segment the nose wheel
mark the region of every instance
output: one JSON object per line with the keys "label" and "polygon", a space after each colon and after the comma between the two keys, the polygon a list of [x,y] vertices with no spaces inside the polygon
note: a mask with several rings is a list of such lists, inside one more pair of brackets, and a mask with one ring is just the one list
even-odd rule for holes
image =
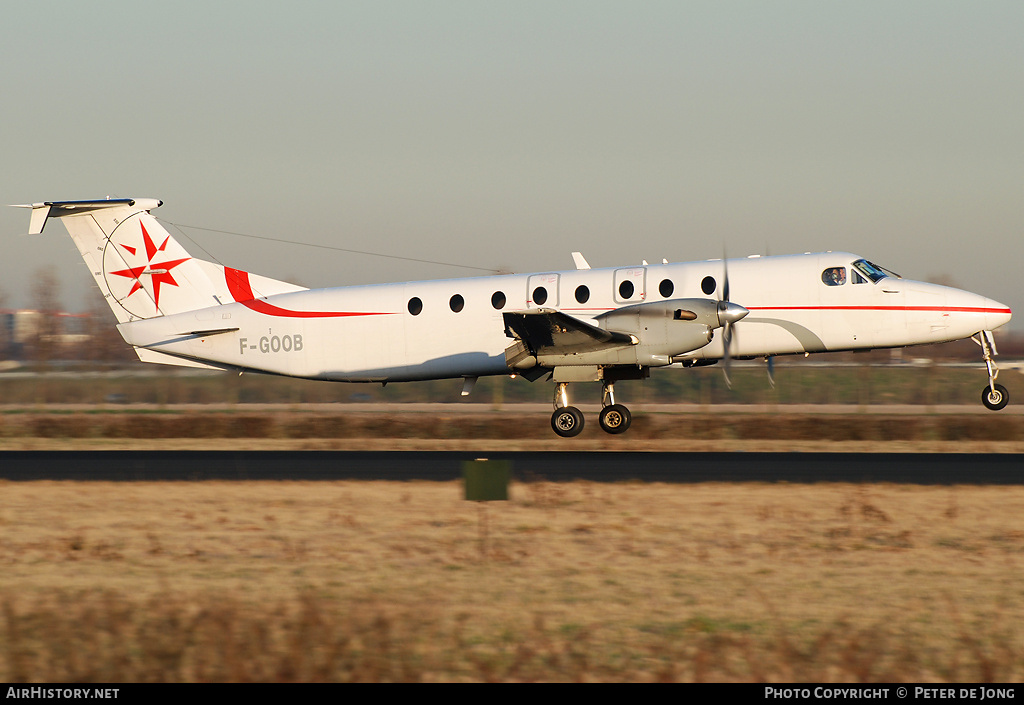
{"label": "nose wheel", "polygon": [[982,401],[986,408],[995,411],[1003,409],[1008,404],[1008,393],[1005,387],[1000,384],[995,384],[985,387],[982,391]]}

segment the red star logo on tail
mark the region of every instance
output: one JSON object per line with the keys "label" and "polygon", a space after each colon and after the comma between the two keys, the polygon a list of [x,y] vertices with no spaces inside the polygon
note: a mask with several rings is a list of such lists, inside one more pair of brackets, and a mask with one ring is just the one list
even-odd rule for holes
{"label": "red star logo on tail", "polygon": [[[170,261],[154,263],[153,259],[158,253],[164,251],[170,239],[169,234],[160,246],[156,245],[145,228],[144,224],[140,223],[147,260],[145,265],[112,272],[110,274],[126,277],[135,281],[127,296],[129,297],[142,288],[141,276],[147,275],[151,277],[155,305],[159,310],[160,302],[160,288],[162,284],[174,286],[179,286],[170,271],[174,268],[191,258],[186,258]],[[122,244],[121,247],[134,256],[137,252],[137,248]]]}

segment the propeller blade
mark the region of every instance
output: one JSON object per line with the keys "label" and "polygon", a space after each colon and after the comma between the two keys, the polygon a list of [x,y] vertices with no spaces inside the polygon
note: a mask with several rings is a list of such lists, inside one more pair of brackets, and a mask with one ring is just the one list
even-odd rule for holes
{"label": "propeller blade", "polygon": [[774,356],[767,356],[767,365],[768,377],[771,388],[773,389],[775,388],[774,367]]}
{"label": "propeller blade", "polygon": [[730,290],[729,283],[727,260],[725,252],[723,250],[723,278],[722,301],[728,303],[730,300],[729,294]]}
{"label": "propeller blade", "polygon": [[723,282],[721,290],[721,297],[717,305],[719,322],[723,329],[723,345],[724,349],[723,372],[727,388],[731,389],[731,379],[730,375],[731,359],[732,325],[734,316],[730,315],[730,302],[729,298],[730,290],[727,260],[727,255],[723,247]]}
{"label": "propeller blade", "polygon": [[723,343],[724,349],[723,372],[727,388],[732,389],[730,376],[731,360],[731,346],[733,333],[732,330],[732,323],[727,320],[723,327]]}

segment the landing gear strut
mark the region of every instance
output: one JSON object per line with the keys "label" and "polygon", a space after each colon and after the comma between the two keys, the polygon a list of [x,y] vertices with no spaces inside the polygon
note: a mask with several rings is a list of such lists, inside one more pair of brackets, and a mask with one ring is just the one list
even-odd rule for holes
{"label": "landing gear strut", "polygon": [[982,391],[982,401],[986,408],[994,411],[1003,409],[1007,405],[1009,398],[1007,388],[995,382],[998,376],[998,368],[993,358],[998,354],[991,331],[982,331],[976,336],[971,336],[973,340],[981,346],[989,377],[989,383]]}

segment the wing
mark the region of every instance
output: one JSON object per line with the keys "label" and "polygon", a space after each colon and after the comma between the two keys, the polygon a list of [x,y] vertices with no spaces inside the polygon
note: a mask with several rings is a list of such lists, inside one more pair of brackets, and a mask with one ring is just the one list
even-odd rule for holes
{"label": "wing", "polygon": [[506,335],[516,341],[504,351],[508,367],[520,374],[537,367],[549,368],[584,366],[598,367],[621,366],[662,366],[681,361],[678,356],[707,345],[712,339],[714,330],[722,326],[721,314],[730,312],[738,319],[748,311],[730,303],[736,310],[721,307],[719,302],[711,299],[673,299],[626,306],[601,314],[597,319],[599,326],[550,308],[542,308],[503,313]]}
{"label": "wing", "polygon": [[537,357],[551,354],[564,355],[577,355],[636,345],[638,341],[634,335],[606,330],[553,309],[540,308],[504,313],[505,335],[517,341],[506,350],[506,360],[510,368],[521,369],[532,367],[537,364]]}

